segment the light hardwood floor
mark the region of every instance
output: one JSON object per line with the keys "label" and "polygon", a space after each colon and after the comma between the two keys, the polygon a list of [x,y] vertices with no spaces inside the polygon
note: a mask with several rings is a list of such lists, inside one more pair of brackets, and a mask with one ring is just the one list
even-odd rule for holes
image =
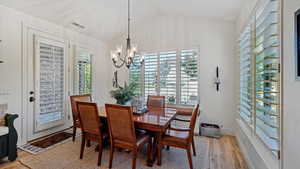
{"label": "light hardwood floor", "polygon": [[[198,152],[202,150],[197,150],[197,156],[202,156],[203,160],[201,160],[201,162],[205,163],[200,166],[204,166],[200,169],[248,169],[248,168],[245,161],[243,156],[237,144],[235,137],[231,136],[224,136],[220,139],[215,139],[204,137],[199,138],[204,140],[201,141],[205,142],[208,147],[207,149],[201,152]],[[14,162],[7,162],[3,164],[0,164],[0,168],[7,169],[27,169],[27,167],[21,164],[19,160],[18,160]],[[19,151],[19,159],[30,156],[34,156],[24,151]],[[185,156],[181,158],[186,158]]]}

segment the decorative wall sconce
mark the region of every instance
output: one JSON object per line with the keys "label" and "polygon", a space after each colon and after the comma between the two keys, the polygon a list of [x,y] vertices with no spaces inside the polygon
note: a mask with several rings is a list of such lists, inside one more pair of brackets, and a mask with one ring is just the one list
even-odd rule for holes
{"label": "decorative wall sconce", "polygon": [[216,70],[216,75],[215,82],[214,82],[216,86],[216,90],[219,91],[219,87],[221,83],[219,76],[219,68],[217,65]]}

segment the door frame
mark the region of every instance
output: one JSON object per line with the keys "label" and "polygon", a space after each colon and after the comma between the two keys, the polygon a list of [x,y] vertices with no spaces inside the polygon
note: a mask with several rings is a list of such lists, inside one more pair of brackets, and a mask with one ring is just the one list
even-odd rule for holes
{"label": "door frame", "polygon": [[[69,79],[70,75],[70,55],[69,46],[70,42],[66,39],[61,37],[58,33],[54,33],[49,30],[45,32],[45,29],[35,25],[31,25],[23,22],[21,23],[22,31],[22,89],[22,111],[21,115],[22,127],[21,133],[19,133],[21,138],[20,145],[25,144],[29,141],[63,130],[72,126],[72,123],[70,118],[70,110],[67,98],[70,92],[70,83]],[[65,93],[65,113],[66,111],[65,118],[65,124],[60,126],[48,129],[38,133],[34,134],[32,120],[33,113],[30,108],[31,104],[29,101],[30,94],[29,93],[31,85],[29,80],[30,76],[29,66],[30,66],[34,63],[29,63],[30,51],[30,47],[32,50],[31,54],[34,54],[35,50],[34,48],[34,44],[29,44],[29,38],[35,39],[29,36],[34,32],[38,36],[45,37],[63,42],[65,44],[66,70],[65,84],[66,88]]]}

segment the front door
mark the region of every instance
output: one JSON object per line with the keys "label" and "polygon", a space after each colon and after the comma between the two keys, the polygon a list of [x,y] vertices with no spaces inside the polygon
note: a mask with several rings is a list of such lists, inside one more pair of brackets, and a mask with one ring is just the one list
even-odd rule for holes
{"label": "front door", "polygon": [[63,40],[57,39],[35,31],[29,31],[28,34],[28,90],[29,94],[28,103],[28,129],[27,133],[28,141],[47,135],[60,130],[66,128],[67,115],[67,79],[68,73],[66,65],[68,61],[66,51],[66,44]]}

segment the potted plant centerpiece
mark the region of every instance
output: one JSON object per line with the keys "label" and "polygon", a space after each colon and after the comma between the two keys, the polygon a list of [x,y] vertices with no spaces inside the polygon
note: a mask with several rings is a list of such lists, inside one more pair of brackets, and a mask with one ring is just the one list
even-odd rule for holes
{"label": "potted plant centerpiece", "polygon": [[110,92],[111,96],[115,99],[116,99],[116,103],[121,105],[125,105],[133,99],[135,95],[134,91],[136,90],[137,86],[137,84],[135,83],[130,83],[128,86],[126,82],[125,81],[124,87],[120,86],[119,86],[115,89]]}

